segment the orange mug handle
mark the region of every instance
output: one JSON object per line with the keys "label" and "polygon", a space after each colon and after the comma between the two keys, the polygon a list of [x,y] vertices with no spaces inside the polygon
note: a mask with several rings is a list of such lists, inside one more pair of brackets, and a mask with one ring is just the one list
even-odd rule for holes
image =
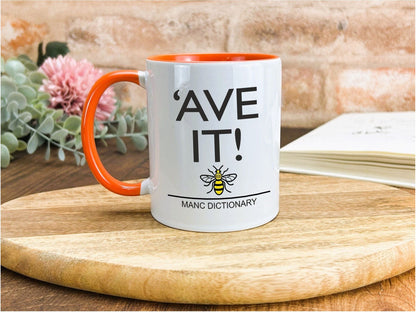
{"label": "orange mug handle", "polygon": [[120,181],[115,178],[106,170],[101,161],[98,154],[95,142],[94,133],[94,122],[95,112],[99,101],[102,95],[108,87],[117,82],[127,81],[135,83],[140,86],[141,85],[138,71],[130,70],[121,70],[108,73],[104,75],[95,82],[88,95],[83,110],[81,124],[81,134],[82,144],[86,160],[94,176],[104,187],[117,194],[130,196],[135,195],[141,195],[149,192],[147,185],[141,185],[145,182],[148,183],[148,179],[137,183],[128,183]]}

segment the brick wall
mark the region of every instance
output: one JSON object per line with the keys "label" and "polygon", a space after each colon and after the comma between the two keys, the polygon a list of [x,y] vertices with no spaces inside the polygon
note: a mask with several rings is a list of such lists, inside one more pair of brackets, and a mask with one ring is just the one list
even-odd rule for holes
{"label": "brick wall", "polygon": [[[251,1],[247,0],[165,1],[136,0],[126,1],[2,1],[2,55],[7,58],[18,53],[26,53],[35,59],[38,41],[67,41],[72,55],[78,59],[86,58],[106,70],[125,68],[143,69],[146,56],[162,53],[203,52],[262,52],[280,55],[283,63],[283,92],[282,125],[292,127],[314,127],[344,112],[363,111],[398,111],[415,109],[415,1]],[[121,84],[118,89],[126,105],[140,106],[145,105],[145,90]]]}

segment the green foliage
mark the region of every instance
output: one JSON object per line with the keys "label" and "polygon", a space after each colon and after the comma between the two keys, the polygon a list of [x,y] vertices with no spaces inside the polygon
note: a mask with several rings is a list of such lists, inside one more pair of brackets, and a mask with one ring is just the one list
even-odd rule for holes
{"label": "green foliage", "polygon": [[52,41],[47,44],[45,53],[43,53],[43,42],[41,42],[38,46],[38,55],[37,64],[39,67],[42,65],[46,58],[50,57],[55,58],[59,56],[59,55],[63,55],[63,56],[69,53],[69,49],[66,43],[64,42]]}
{"label": "green foliage", "polygon": [[[81,116],[67,116],[62,109],[53,109],[48,107],[49,94],[38,90],[43,80],[48,78],[37,70],[37,66],[27,56],[23,55],[16,58],[12,58],[5,62],[1,58],[1,167],[5,169],[13,158],[13,153],[26,150],[30,154],[34,153],[41,146],[46,144],[45,160],[49,160],[51,152],[51,145],[56,146],[58,159],[64,161],[68,153],[73,154],[76,164],[81,165],[85,164],[85,157],[81,150],[82,146],[80,131],[81,131]],[[133,112],[131,108],[126,111],[120,111],[121,103],[118,102],[114,111],[108,121],[95,121],[95,137],[107,145],[106,140],[115,138],[118,151],[123,154],[128,151],[124,140],[130,138],[137,150],[142,151],[147,147],[147,115],[144,109]]]}
{"label": "green foliage", "polygon": [[147,146],[147,114],[146,109],[140,109],[133,113],[131,108],[124,112],[120,110],[121,102],[116,102],[116,108],[109,119],[111,121],[95,121],[95,138],[101,140],[106,146],[107,144],[105,140],[115,138],[116,140],[116,146],[118,151],[124,155],[127,151],[127,147],[123,139],[130,139],[138,151],[143,151]]}

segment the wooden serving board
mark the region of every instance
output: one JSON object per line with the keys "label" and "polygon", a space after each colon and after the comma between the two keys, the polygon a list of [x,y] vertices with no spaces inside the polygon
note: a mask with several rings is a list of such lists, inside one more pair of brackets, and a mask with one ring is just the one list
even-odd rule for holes
{"label": "wooden serving board", "polygon": [[154,301],[211,304],[245,304],[274,302],[307,298],[349,290],[395,276],[414,267],[414,196],[405,191],[379,184],[327,177],[289,174],[281,174],[281,199],[279,216],[269,224],[250,230],[227,233],[200,233],[177,230],[158,224],[149,213],[150,197],[124,197],[111,193],[98,185],[35,194],[7,202],[2,207],[2,265],[21,274],[60,285],[101,293]]}

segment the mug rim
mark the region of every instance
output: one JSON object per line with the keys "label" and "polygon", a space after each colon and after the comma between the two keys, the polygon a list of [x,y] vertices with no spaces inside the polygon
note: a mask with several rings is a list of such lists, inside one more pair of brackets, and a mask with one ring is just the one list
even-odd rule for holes
{"label": "mug rim", "polygon": [[270,54],[256,53],[226,53],[192,53],[170,54],[154,55],[147,58],[147,60],[152,61],[160,62],[177,63],[202,63],[225,62],[238,62],[261,61],[276,59],[278,59],[281,57],[274,55]]}

